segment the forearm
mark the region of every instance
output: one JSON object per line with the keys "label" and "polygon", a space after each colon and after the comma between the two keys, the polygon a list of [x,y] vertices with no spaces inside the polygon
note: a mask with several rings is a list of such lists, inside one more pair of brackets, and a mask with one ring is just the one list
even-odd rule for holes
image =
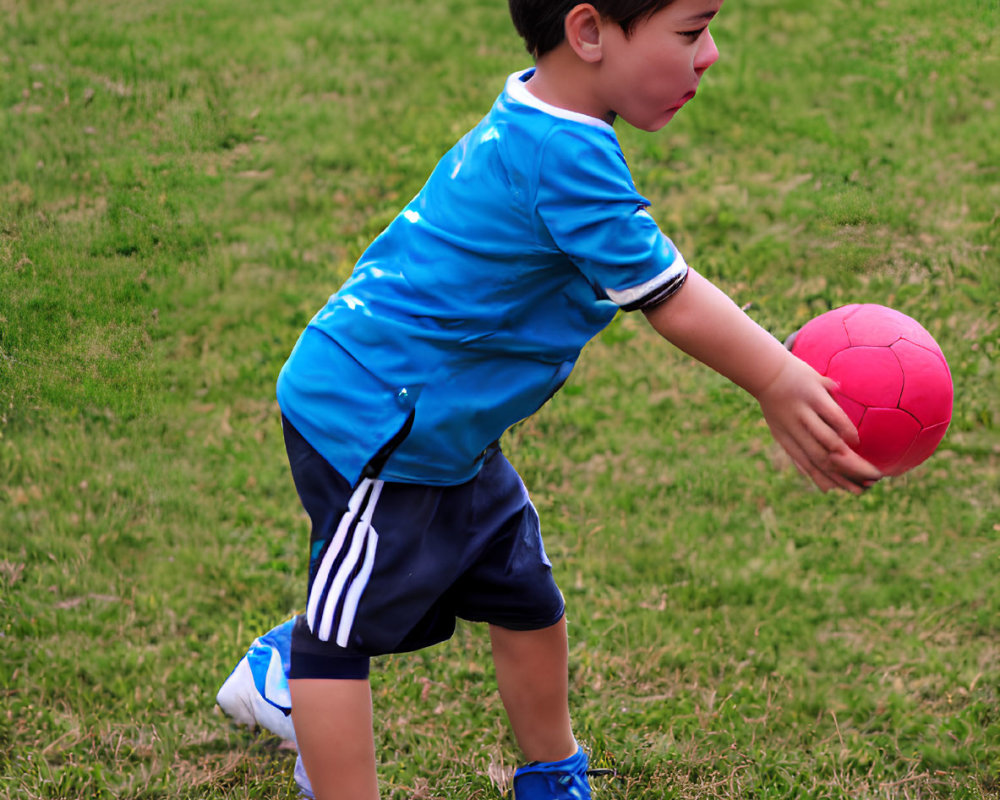
{"label": "forearm", "polygon": [[683,287],[669,299],[645,314],[656,331],[680,349],[718,372],[756,397],[776,378],[790,355],[780,342],[751,319],[723,292],[692,269]]}
{"label": "forearm", "polygon": [[851,421],[830,395],[834,383],[788,352],[781,343],[749,318],[719,289],[692,270],[684,285],[670,298],[645,314],[655,329],[676,346],[745,389],[757,399],[772,433],[800,470],[811,478],[824,491],[837,487],[858,494],[882,475],[850,448],[857,440],[857,433]]}

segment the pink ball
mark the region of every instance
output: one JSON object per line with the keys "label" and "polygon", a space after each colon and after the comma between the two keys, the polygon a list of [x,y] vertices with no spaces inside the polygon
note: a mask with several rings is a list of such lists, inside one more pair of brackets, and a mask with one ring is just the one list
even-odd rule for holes
{"label": "pink ball", "polygon": [[953,401],[953,383],[948,365],[937,342],[918,322],[901,312],[876,304],[852,304],[824,313],[805,324],[788,342],[791,352],[841,385],[834,397],[858,428],[860,444],[856,451],[887,475],[899,475],[922,463],[936,450],[950,424]]}

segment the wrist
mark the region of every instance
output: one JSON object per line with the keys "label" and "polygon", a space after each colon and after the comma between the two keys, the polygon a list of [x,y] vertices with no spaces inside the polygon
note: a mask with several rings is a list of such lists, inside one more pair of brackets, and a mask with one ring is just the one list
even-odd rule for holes
{"label": "wrist", "polygon": [[767,334],[768,341],[762,342],[759,359],[748,372],[746,382],[740,384],[746,391],[759,401],[762,395],[775,385],[792,364],[795,357],[774,338]]}

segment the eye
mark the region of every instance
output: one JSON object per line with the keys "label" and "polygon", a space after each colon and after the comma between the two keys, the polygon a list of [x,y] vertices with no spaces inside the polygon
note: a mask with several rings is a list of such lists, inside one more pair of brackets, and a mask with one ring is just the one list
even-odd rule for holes
{"label": "eye", "polygon": [[705,26],[696,30],[686,31],[680,31],[679,33],[680,35],[693,41],[698,39],[708,26]]}

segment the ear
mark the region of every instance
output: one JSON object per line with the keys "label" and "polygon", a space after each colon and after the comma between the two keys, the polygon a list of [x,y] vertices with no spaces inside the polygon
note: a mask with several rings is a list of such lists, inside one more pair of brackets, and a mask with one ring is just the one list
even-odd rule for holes
{"label": "ear", "polygon": [[601,16],[594,6],[588,3],[575,5],[567,14],[564,23],[565,37],[566,41],[580,59],[588,63],[595,63],[600,61],[602,56],[601,39],[602,21]]}

